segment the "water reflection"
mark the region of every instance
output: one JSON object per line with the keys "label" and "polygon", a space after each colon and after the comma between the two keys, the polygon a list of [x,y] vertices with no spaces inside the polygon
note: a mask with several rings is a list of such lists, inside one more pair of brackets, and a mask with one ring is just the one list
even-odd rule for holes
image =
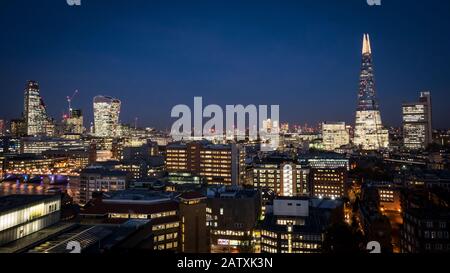
{"label": "water reflection", "polygon": [[5,181],[0,184],[0,196],[11,195],[15,194],[28,195],[36,195],[55,194],[61,192],[66,192],[69,196],[74,197],[76,190],[74,183],[69,182],[66,184],[61,184],[55,185],[42,182],[43,183],[23,183],[11,181]]}

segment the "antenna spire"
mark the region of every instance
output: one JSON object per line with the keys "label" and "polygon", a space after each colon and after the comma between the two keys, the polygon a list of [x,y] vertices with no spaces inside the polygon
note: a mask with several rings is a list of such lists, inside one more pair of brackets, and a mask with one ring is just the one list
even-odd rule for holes
{"label": "antenna spire", "polygon": [[363,47],[362,52],[363,56],[365,54],[370,54],[372,53],[371,48],[370,39],[369,34],[364,34],[363,41]]}

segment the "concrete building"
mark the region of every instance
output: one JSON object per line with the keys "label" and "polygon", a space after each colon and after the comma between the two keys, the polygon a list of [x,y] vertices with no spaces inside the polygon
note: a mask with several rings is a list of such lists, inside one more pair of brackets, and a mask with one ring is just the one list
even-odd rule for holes
{"label": "concrete building", "polygon": [[200,193],[194,192],[187,192],[180,195],[177,199],[179,203],[180,231],[180,243],[181,247],[180,251],[183,253],[210,253],[209,241],[206,224],[207,222],[207,213],[206,215],[207,205],[205,201],[206,197]]}
{"label": "concrete building", "polygon": [[308,167],[312,169],[327,169],[344,168],[350,171],[350,166],[349,159],[340,154],[334,153],[324,153],[315,153],[301,154],[298,159],[301,164]]}
{"label": "concrete building", "polygon": [[158,251],[165,251],[189,253],[208,253],[209,251],[206,227],[206,204],[203,195],[193,192],[181,194],[142,190],[124,190],[105,194],[93,199],[80,213],[82,223],[91,225],[121,223],[131,220],[148,220],[152,228],[148,236],[152,236],[153,240],[153,250]]}
{"label": "concrete building", "polygon": [[348,173],[346,169],[342,168],[337,168],[335,169],[311,169],[310,174],[310,183],[309,181],[310,190],[309,191],[312,197],[319,198],[326,198],[335,199],[342,198],[346,196],[346,186]]}
{"label": "concrete building", "polygon": [[85,133],[84,132],[84,121],[83,117],[82,110],[78,109],[70,109],[70,112],[67,117],[66,115],[63,120],[64,124],[64,133],[81,134]]}
{"label": "concrete building", "polygon": [[345,122],[328,122],[322,124],[322,131],[323,145],[325,150],[330,151],[334,151],[334,150],[350,143],[350,129],[346,126]]}
{"label": "concrete building", "polygon": [[420,97],[418,102],[412,103],[404,103],[402,107],[403,119],[403,131],[404,147],[413,150],[424,149],[433,142],[432,129],[432,117],[431,94],[428,92],[421,92]]}
{"label": "concrete building", "polygon": [[91,166],[93,167],[84,168],[81,172],[80,177],[79,193],[80,191],[80,204],[86,204],[92,197],[92,193],[103,192],[119,191],[127,189],[127,183],[129,178],[127,173],[122,171],[114,170],[110,170],[104,167]]}
{"label": "concrete building", "polygon": [[0,246],[1,246],[29,235],[39,231],[58,222],[60,220],[61,198],[59,195],[11,195],[0,197]]}
{"label": "concrete building", "polygon": [[245,152],[240,146],[235,144],[223,145],[218,145],[205,141],[197,141],[188,143],[178,142],[169,144],[166,149],[166,170],[171,173],[190,173],[194,175],[198,175],[205,178],[208,184],[233,185],[238,185],[244,183],[245,171]]}
{"label": "concrete building", "polygon": [[120,100],[105,96],[96,96],[93,101],[94,113],[94,131],[96,137],[108,137],[112,138],[120,136],[119,120],[121,107],[121,102]]}
{"label": "concrete building", "polygon": [[448,254],[450,251],[450,210],[449,205],[450,197],[448,191],[437,188],[429,190],[418,189],[406,191],[402,197],[402,208],[403,224],[400,230],[400,245],[402,253],[419,253]]}
{"label": "concrete building", "polygon": [[341,201],[311,199],[307,198],[295,198],[281,197],[273,200],[273,205],[269,208],[261,225],[260,235],[261,253],[321,253],[326,230],[333,222],[336,217],[342,217],[343,205]]}
{"label": "concrete building", "polygon": [[274,191],[277,195],[284,196],[296,196],[308,194],[308,182],[309,169],[304,167],[295,160],[283,157],[278,157],[270,156],[256,161],[253,165],[253,187]]}
{"label": "concrete building", "polygon": [[254,252],[253,234],[256,229],[258,221],[261,216],[261,194],[259,190],[246,190],[238,188],[232,188],[221,187],[217,188],[208,188],[207,211],[207,225],[209,229],[210,235],[211,253],[239,253]]}

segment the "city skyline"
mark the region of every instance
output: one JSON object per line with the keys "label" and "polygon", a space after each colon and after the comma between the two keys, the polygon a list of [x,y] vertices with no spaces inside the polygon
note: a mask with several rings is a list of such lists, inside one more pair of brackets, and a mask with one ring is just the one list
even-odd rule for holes
{"label": "city skyline", "polygon": [[[436,102],[434,106],[434,128],[449,127],[445,105],[449,98],[447,73],[450,56],[446,49],[450,43],[449,38],[439,34],[448,29],[447,19],[439,11],[446,2],[434,5],[414,3],[405,6],[402,14],[392,14],[393,9],[398,13],[398,3],[383,3],[383,8],[368,6],[363,0],[337,5],[328,1],[312,4],[286,2],[274,10],[271,2],[266,1],[256,7],[247,2],[229,4],[220,2],[184,5],[178,1],[173,8],[157,1],[148,4],[140,2],[126,7],[129,17],[120,25],[111,23],[121,5],[114,0],[106,7],[92,0],[79,7],[69,7],[62,3],[26,3],[47,16],[17,21],[6,14],[0,18],[2,25],[8,26],[0,50],[0,55],[5,64],[1,66],[0,83],[7,92],[1,92],[1,99],[12,102],[2,106],[1,116],[8,119],[21,117],[17,102],[23,100],[23,84],[29,79],[38,81],[51,118],[59,119],[67,108],[65,98],[76,89],[81,91],[73,103],[75,108],[84,109],[86,125],[93,121],[92,98],[97,95],[110,95],[123,101],[122,122],[131,123],[138,117],[140,126],[151,126],[163,129],[171,126],[170,109],[176,104],[188,104],[195,95],[202,95],[207,103],[224,104],[280,104],[281,121],[303,124],[316,124],[323,121],[343,121],[354,125],[355,93],[358,88],[361,37],[362,33],[370,33],[375,56],[376,82],[383,120],[386,126],[401,126],[401,103],[414,100],[418,92],[431,91]],[[41,37],[43,42],[34,44],[32,52],[18,43],[27,38],[17,34],[23,29],[35,30],[30,39]],[[20,11],[20,0],[7,4],[2,13]],[[431,20],[411,19],[408,26],[398,20],[408,14],[413,17],[420,14]],[[87,25],[100,10],[104,10],[97,24]],[[353,20],[345,19],[347,13],[358,13]],[[388,21],[397,23],[390,29],[385,28]],[[62,26],[46,28],[60,20]],[[328,16],[340,24],[327,22]],[[273,20],[263,21],[263,16],[267,16]]]}
{"label": "city skyline", "polygon": [[33,254],[72,254],[133,257],[144,255],[145,262],[154,260],[169,269],[196,271],[269,269],[273,271],[288,258],[297,266],[303,254],[343,254],[349,257],[344,263],[349,268],[353,257],[400,254],[450,254],[450,122],[448,118],[450,57],[450,1],[312,0],[132,0],[3,0],[0,5],[0,207],[0,255]]}

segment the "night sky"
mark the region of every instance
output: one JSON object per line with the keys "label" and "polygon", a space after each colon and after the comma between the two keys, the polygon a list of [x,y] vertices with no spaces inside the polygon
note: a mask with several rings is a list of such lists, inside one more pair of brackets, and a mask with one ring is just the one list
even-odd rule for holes
{"label": "night sky", "polygon": [[123,101],[121,121],[130,122],[139,117],[139,125],[168,128],[174,120],[170,118],[170,111],[175,104],[193,105],[193,96],[203,96],[204,103],[225,104],[280,104],[281,120],[292,123],[311,124],[323,121],[345,121],[353,124],[358,88],[363,33],[369,33],[372,40],[377,91],[385,125],[399,126],[401,122],[401,102],[417,100],[420,91],[430,90],[434,99],[434,127],[450,127],[450,0],[382,0],[382,7],[369,7],[365,0],[308,0],[304,1],[212,0],[151,1],[147,0],[82,0],[82,7],[69,7],[64,0],[0,0],[0,118],[18,118],[23,110],[23,90],[27,79],[37,80],[50,114],[58,120],[67,107],[65,98],[77,88],[80,92],[73,105],[84,110],[87,122],[92,120],[92,98],[99,94],[117,97]]}

